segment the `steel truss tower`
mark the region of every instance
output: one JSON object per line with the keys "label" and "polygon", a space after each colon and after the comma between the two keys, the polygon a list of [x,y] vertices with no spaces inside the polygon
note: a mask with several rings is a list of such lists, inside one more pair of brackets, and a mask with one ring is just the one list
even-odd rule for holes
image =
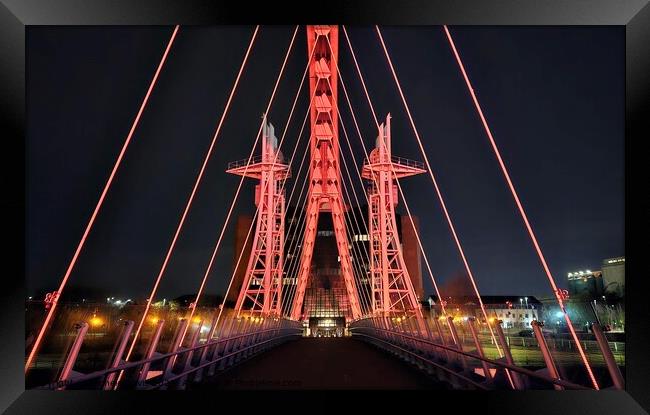
{"label": "steel truss tower", "polygon": [[306,214],[306,226],[298,273],[296,292],[291,312],[291,319],[301,319],[305,292],[310,274],[315,240],[317,231],[319,212],[331,212],[340,261],[341,271],[351,309],[352,319],[361,318],[361,310],[354,280],[350,247],[345,225],[345,210],[342,191],[339,158],[337,94],[338,26],[332,26],[307,26],[307,39],[308,53],[314,50],[309,63],[309,73],[310,91],[314,103],[310,112],[311,133],[310,146],[310,180]]}
{"label": "steel truss tower", "polygon": [[376,145],[362,167],[362,177],[371,181],[370,190],[368,195],[370,204],[369,209],[370,268],[372,292],[371,305],[373,314],[377,316],[398,318],[415,316],[421,328],[422,326],[422,312],[403,258],[402,249],[396,226],[395,207],[398,202],[397,187],[394,180],[427,172],[422,163],[391,156],[390,113],[385,123],[380,124]]}
{"label": "steel truss tower", "polygon": [[258,211],[253,243],[245,275],[236,305],[238,316],[241,312],[269,316],[281,316],[281,294],[283,271],[284,238],[285,199],[283,182],[289,175],[289,168],[278,149],[277,139],[274,134],[274,127],[266,122],[266,116],[264,116],[262,136],[262,154],[250,161],[246,160],[230,163],[227,173],[254,178],[260,181],[255,190],[255,201]]}

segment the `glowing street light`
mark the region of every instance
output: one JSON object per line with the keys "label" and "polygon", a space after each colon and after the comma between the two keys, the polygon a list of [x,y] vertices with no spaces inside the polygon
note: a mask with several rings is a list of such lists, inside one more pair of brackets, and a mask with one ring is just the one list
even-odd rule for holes
{"label": "glowing street light", "polygon": [[103,322],[103,320],[95,315],[93,315],[89,322],[90,322],[91,326],[96,327],[100,326]]}

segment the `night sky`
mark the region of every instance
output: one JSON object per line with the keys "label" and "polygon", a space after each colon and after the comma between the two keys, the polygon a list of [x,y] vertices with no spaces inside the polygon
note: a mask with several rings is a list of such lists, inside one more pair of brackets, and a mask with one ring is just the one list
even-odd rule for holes
{"label": "night sky", "polygon": [[[450,28],[491,128],[559,286],[566,286],[566,272],[581,269],[598,269],[604,258],[624,255],[624,30],[617,27],[454,27]],[[171,33],[171,27],[31,27],[27,29],[27,216],[26,276],[28,293],[55,290],[67,267],[139,107]],[[127,153],[70,280],[70,286],[95,287],[118,297],[145,298],[157,275],[252,34],[253,27],[198,27],[181,28]],[[382,29],[416,123],[482,294],[548,295],[552,293],[502,175],[441,27],[388,27]],[[247,158],[294,27],[262,27],[195,201],[157,296],[168,298],[196,292],[240,177],[225,174],[227,162]],[[393,154],[417,160],[422,159],[373,27],[353,27],[348,29],[378,115],[392,114]],[[427,174],[402,181],[412,212],[420,218],[422,240],[437,278],[444,284],[464,269]],[[301,27],[269,117],[280,137],[306,63],[306,37]],[[340,64],[367,145],[373,145],[376,130],[341,31]],[[222,293],[231,275],[234,236],[229,229],[205,292]],[[308,88],[304,88],[282,148],[290,155],[308,104]],[[253,213],[253,180],[247,180],[235,212]],[[338,103],[348,132],[355,131],[342,94]],[[363,151],[355,134],[350,135],[359,165]],[[425,272],[425,291],[433,292]]]}

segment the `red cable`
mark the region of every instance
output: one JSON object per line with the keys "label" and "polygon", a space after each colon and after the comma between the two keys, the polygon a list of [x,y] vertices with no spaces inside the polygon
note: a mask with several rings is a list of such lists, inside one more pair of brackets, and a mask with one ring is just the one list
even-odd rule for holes
{"label": "red cable", "polygon": [[475,293],[488,327],[490,331],[492,339],[501,355],[501,352],[491,326],[488,322],[487,312],[483,303],[477,286],[459,239],[438,185],[425,152],[421,139],[417,130],[412,116],[391,60],[380,30],[378,26],[375,26],[381,44],[388,62],[391,71],[399,92],[413,130],[419,146],[425,160],[426,165],[442,208],[465,267],[467,273]]}
{"label": "red cable", "polygon": [[[179,235],[182,229],[188,213],[190,209],[215,145],[224,120],[227,114],[241,76],[258,32],[259,24],[255,29],[244,58],[239,70],[220,120],[208,150],[205,156],[200,170],[194,184],[193,188],[182,215],[160,270],[157,276],[150,294],[146,301],[145,309],[137,328],[125,359],[127,362],[130,357],[134,349],[146,317],[170,258],[173,252]],[[124,373],[125,372],[121,371],[115,386],[116,389]]]}
{"label": "red cable", "polygon": [[62,293],[69,278],[96,218],[100,210],[106,195],[110,187],[137,126],[163,66],[179,29],[179,25],[176,25],[145,96],[137,114],[112,170],[84,232],[71,261],[61,282],[57,292],[34,344],[25,364],[25,372],[26,374],[34,358],[43,339],[44,334],[48,327],[58,303],[58,298]]}
{"label": "red cable", "polygon": [[598,390],[599,386],[597,382],[590,366],[586,355],[575,332],[573,325],[568,315],[553,276],[549,268],[518,195],[515,189],[509,174],[492,134],[465,69],[447,26],[445,24],[444,29],[448,40],[465,81],[492,147],[497,158],[500,166],[527,230],[534,247],[560,307],[562,309],[566,321],[595,389]]}
{"label": "red cable", "polygon": [[[429,274],[431,280],[439,299],[442,300],[442,297],[435,279],[432,272],[427,256],[420,239],[416,228],[405,196],[402,190],[400,182],[396,179],[397,186],[404,203],[418,243],[419,248],[423,255]],[[364,79],[345,26],[342,26],[346,40],[361,82],[374,120],[378,129],[380,128],[375,110],[366,87]],[[355,124],[358,136],[363,148],[366,159],[369,159],[367,150],[353,111],[352,106],[347,91],[343,82],[342,83],[343,88],[350,111],[351,111],[353,120]],[[443,302],[440,302],[442,314],[446,316],[446,310]]]}
{"label": "red cable", "polygon": [[[191,312],[188,321],[191,321],[206,283],[227,227],[243,183],[244,178],[248,169],[262,129],[265,121],[263,119],[257,135],[256,140],[251,150],[248,161],[230,208],[210,260],[205,272]],[[289,125],[294,112],[297,101],[303,86],[306,70],[304,74],[295,97],[276,153],[271,167],[275,165]],[[296,26],[292,39],[286,54],[277,80],[269,102],[267,106],[265,114],[269,112],[272,103],[290,53],[299,27],[300,26]],[[184,339],[187,332],[188,327],[187,325],[181,339],[181,344]],[[219,320],[221,312],[217,318],[215,325]],[[237,266],[233,272],[233,279]],[[253,223],[252,222],[251,227],[252,230]],[[259,205],[257,209],[259,212]]]}

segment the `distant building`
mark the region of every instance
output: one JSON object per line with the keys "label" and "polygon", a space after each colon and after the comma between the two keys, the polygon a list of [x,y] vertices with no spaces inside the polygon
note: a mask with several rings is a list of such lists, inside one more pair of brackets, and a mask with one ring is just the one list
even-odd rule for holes
{"label": "distant building", "polygon": [[[502,320],[504,328],[517,329],[523,329],[530,328],[532,320],[541,320],[542,303],[534,296],[481,296],[481,300],[486,309],[487,317]],[[459,296],[444,298],[446,313],[457,318],[462,319],[468,317],[475,317],[480,320],[484,320],[483,314],[476,296]],[[428,302],[432,311],[436,311],[439,316],[441,307],[437,297],[433,295],[428,297]]]}
{"label": "distant building", "polygon": [[[229,306],[234,306],[238,298],[243,282],[249,259],[250,253],[252,249],[253,235],[248,233],[252,223],[253,219],[251,215],[240,215],[237,219],[235,230],[233,261],[233,266],[234,276],[232,285],[226,299]],[[249,235],[248,239],[245,239]],[[244,251],[242,255],[242,250]],[[239,260],[239,265],[237,262]]]}
{"label": "distant building", "polygon": [[504,328],[520,328],[522,329],[531,328],[531,324],[533,320],[540,321],[541,310],[537,308],[519,309],[521,308],[490,308],[489,310],[490,314],[494,313],[498,319],[502,321]]}
{"label": "distant building", "polygon": [[604,291],[604,286],[603,282],[602,271],[580,270],[581,271],[570,272],[567,274],[567,278],[569,295],[574,296],[579,296],[598,297],[603,295]]}
{"label": "distant building", "polygon": [[604,259],[602,266],[602,276],[604,288],[604,292],[619,295],[617,296],[624,297],[625,279],[625,257],[619,257],[617,258]]}
{"label": "distant building", "polygon": [[[399,215],[402,219],[400,220],[402,239],[401,238],[404,260],[418,300],[424,299],[424,294],[421,259],[421,252],[417,240],[416,232],[420,233],[419,218],[415,216]],[[411,218],[413,221],[411,224]]]}

